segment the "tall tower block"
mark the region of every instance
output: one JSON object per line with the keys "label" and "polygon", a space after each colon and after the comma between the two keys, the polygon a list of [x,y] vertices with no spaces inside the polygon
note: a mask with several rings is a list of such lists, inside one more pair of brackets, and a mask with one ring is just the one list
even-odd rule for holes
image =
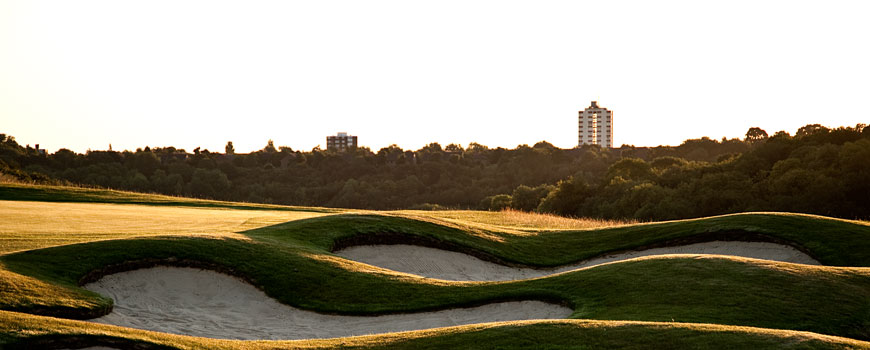
{"label": "tall tower block", "polygon": [[583,145],[592,144],[610,148],[613,148],[613,112],[607,109],[598,106],[597,101],[591,101],[591,105],[584,110],[579,111],[578,126],[578,147]]}

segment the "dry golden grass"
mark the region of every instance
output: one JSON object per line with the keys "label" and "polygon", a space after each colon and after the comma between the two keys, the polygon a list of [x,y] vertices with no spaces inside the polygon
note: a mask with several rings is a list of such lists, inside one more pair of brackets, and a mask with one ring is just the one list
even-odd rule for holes
{"label": "dry golden grass", "polygon": [[635,224],[635,220],[609,220],[586,218],[569,218],[550,214],[532,213],[508,209],[499,212],[487,211],[452,210],[448,211],[417,211],[407,210],[394,212],[399,215],[415,218],[431,218],[461,225],[491,230],[523,232],[545,230],[576,230],[601,228]]}
{"label": "dry golden grass", "polygon": [[267,349],[332,349],[350,347],[362,349],[386,349],[491,348],[524,349],[534,345],[550,348],[567,348],[580,342],[590,348],[616,348],[643,349],[659,347],[666,348],[707,348],[718,349],[741,348],[770,349],[792,348],[867,349],[870,343],[853,339],[799,331],[695,323],[577,320],[539,320],[487,323],[414,331],[342,338],[300,340],[248,341],[202,338],[155,332],[87,322],[0,311],[0,331],[17,340],[51,337],[57,340],[49,343],[55,346],[63,346],[63,339],[125,339],[125,345],[160,345],[183,349],[256,350]]}
{"label": "dry golden grass", "polygon": [[9,305],[39,305],[47,299],[57,303],[71,307],[93,307],[94,305],[84,298],[81,290],[77,290],[45,282],[36,278],[19,274],[6,270],[5,266],[0,263],[0,290],[3,296],[3,302]]}
{"label": "dry golden grass", "polygon": [[10,175],[4,173],[0,173],[0,183],[17,184],[21,184],[26,183]]}
{"label": "dry golden grass", "polygon": [[289,221],[327,215],[326,213],[297,211],[251,210],[140,205],[130,205],[87,203],[66,203],[11,201],[0,201],[0,251],[0,255],[18,251],[99,240],[126,238],[138,236],[175,235],[199,235],[244,237],[234,233]]}

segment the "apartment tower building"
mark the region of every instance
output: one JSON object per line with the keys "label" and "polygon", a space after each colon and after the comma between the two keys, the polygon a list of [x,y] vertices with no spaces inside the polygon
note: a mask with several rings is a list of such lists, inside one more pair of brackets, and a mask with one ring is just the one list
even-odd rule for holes
{"label": "apartment tower building", "polygon": [[591,101],[591,105],[584,110],[579,111],[579,129],[578,146],[587,145],[591,144],[611,148],[613,147],[613,119],[612,112],[604,108],[598,106],[597,101]]}

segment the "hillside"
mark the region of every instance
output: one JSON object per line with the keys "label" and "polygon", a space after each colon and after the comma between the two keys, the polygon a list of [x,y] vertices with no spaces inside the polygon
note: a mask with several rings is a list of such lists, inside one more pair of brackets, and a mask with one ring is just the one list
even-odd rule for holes
{"label": "hillside", "polygon": [[[290,347],[331,347],[342,344],[365,348],[404,348],[494,341],[506,347],[522,347],[523,342],[510,342],[521,334],[558,349],[567,346],[564,337],[598,346],[639,346],[613,334],[625,334],[669,347],[702,346],[778,348],[797,347],[865,348],[870,337],[870,246],[870,225],[864,222],[788,213],[749,213],[697,219],[645,224],[597,222],[600,227],[565,229],[553,225],[596,225],[592,222],[559,222],[505,212],[345,212],[315,208],[250,207],[246,204],[191,201],[179,205],[163,203],[164,199],[60,187],[4,186],[17,194],[17,201],[0,201],[0,217],[13,224],[1,232],[0,308],[4,323],[1,340],[11,348],[35,344],[108,345],[119,346],[166,344],[179,348],[211,347],[228,348],[282,345]],[[194,266],[241,277],[279,302],[292,307],[329,314],[364,315],[419,312],[482,305],[512,300],[539,300],[570,307],[574,321],[520,321],[413,332],[400,336],[389,334],[337,340],[272,343],[227,342],[179,336],[41,317],[49,316],[82,319],[110,313],[114,303],[79,286],[109,274],[157,265]],[[344,246],[379,243],[412,243],[456,251],[511,266],[556,266],[607,254],[714,240],[766,241],[795,247],[819,261],[824,267],[719,255],[674,255],[631,259],[535,279],[498,282],[453,282],[421,278],[344,259],[331,252]],[[56,194],[58,202],[28,201],[49,193]],[[78,198],[74,193],[84,193],[82,202],[58,201]],[[675,334],[685,335],[679,341],[667,336]],[[32,219],[20,220],[24,211]]]}

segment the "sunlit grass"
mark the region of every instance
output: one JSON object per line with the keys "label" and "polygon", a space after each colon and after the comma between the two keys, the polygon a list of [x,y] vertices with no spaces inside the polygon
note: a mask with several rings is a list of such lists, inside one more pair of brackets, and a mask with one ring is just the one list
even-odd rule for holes
{"label": "sunlit grass", "polygon": [[[576,308],[573,317],[607,320],[682,321],[796,329],[868,339],[863,311],[867,309],[870,269],[855,267],[809,266],[742,258],[679,256],[637,259],[533,280],[492,283],[433,281],[380,269],[334,256],[328,252],[336,240],[353,236],[399,234],[444,241],[508,261],[536,266],[564,264],[611,251],[630,249],[712,233],[738,231],[764,234],[801,245],[827,265],[868,266],[867,223],[788,213],[752,213],[658,223],[644,223],[575,219],[511,211],[402,211],[390,212],[327,210],[322,208],[260,207],[244,203],[196,201],[157,202],[121,193],[85,190],[82,201],[76,191],[35,187],[32,192],[18,191],[16,201],[0,201],[0,262],[0,300],[6,310],[65,312],[92,311],[107,307],[109,301],[75,287],[82,276],[103,267],[146,259],[195,261],[229,269],[252,280],[256,286],[280,302],[305,309],[331,313],[361,314],[421,311],[511,299],[541,299],[567,302]],[[762,330],[730,326],[598,321],[513,322],[364,337],[292,342],[237,342],[178,336],[34,316],[0,312],[0,349],[5,339],[84,334],[190,348],[262,349],[271,346],[289,347],[428,348],[454,348],[483,343],[500,348],[531,348],[538,344],[570,345],[583,338],[587,346],[604,348],[657,346],[679,348],[761,348],[802,347],[863,348],[867,343],[803,332]],[[46,196],[47,203],[26,201],[27,196]],[[69,243],[100,241],[76,246]]]}
{"label": "sunlit grass", "polygon": [[95,188],[72,186],[47,185],[7,182],[0,182],[0,199],[6,200],[64,202],[112,203],[127,204],[141,204],[159,206],[203,207],[241,209],[292,211],[310,211],[331,213],[344,211],[343,210],[318,207],[293,206],[223,201],[134,192],[100,188]]}
{"label": "sunlit grass", "polygon": [[284,222],[327,215],[321,212],[261,210],[244,210],[206,207],[184,207],[141,205],[125,205],[94,203],[63,203],[16,201],[0,201],[0,254],[18,251],[99,240],[125,238],[140,236],[193,235],[244,237],[234,233]]}
{"label": "sunlit grass", "polygon": [[402,216],[414,218],[433,218],[461,225],[491,230],[526,231],[555,230],[579,230],[611,227],[636,224],[637,220],[610,220],[590,218],[571,218],[548,214],[527,212],[509,209],[501,211],[476,211],[468,210],[428,211],[406,210],[392,212]]}
{"label": "sunlit grass", "polygon": [[[0,311],[0,331],[24,348],[49,345],[53,347],[108,345],[120,348],[155,348],[162,346],[185,349],[248,350],[284,349],[432,349],[477,348],[520,349],[540,348],[641,349],[657,348],[752,349],[870,349],[870,343],[851,339],[808,332],[723,325],[691,323],[575,320],[543,320],[488,323],[405,332],[343,338],[282,341],[245,341],[210,339],[146,331],[101,324]],[[0,346],[6,342],[0,337]]]}
{"label": "sunlit grass", "polygon": [[870,294],[870,269],[802,265],[743,258],[684,256],[649,257],[594,267],[537,279],[493,283],[436,281],[395,274],[336,257],[314,247],[291,249],[281,245],[254,240],[210,239],[191,237],[148,238],[113,240],[27,251],[0,257],[8,274],[0,283],[0,309],[21,311],[48,310],[53,312],[100,311],[106,302],[95,295],[81,295],[80,300],[95,307],[73,307],[66,296],[86,274],[103,267],[146,259],[189,261],[231,268],[234,273],[249,278],[268,295],[285,304],[314,311],[357,315],[420,311],[476,305],[503,300],[539,300],[562,301],[575,307],[572,318],[612,320],[669,321],[733,324],[759,327],[802,330],[865,339],[870,338],[861,324]]}
{"label": "sunlit grass", "polygon": [[72,308],[91,308],[98,305],[85,297],[85,292],[77,288],[66,288],[40,280],[36,278],[19,274],[6,270],[4,265],[0,264],[0,293],[9,305],[39,305],[43,302],[50,300],[55,303],[60,303]]}

